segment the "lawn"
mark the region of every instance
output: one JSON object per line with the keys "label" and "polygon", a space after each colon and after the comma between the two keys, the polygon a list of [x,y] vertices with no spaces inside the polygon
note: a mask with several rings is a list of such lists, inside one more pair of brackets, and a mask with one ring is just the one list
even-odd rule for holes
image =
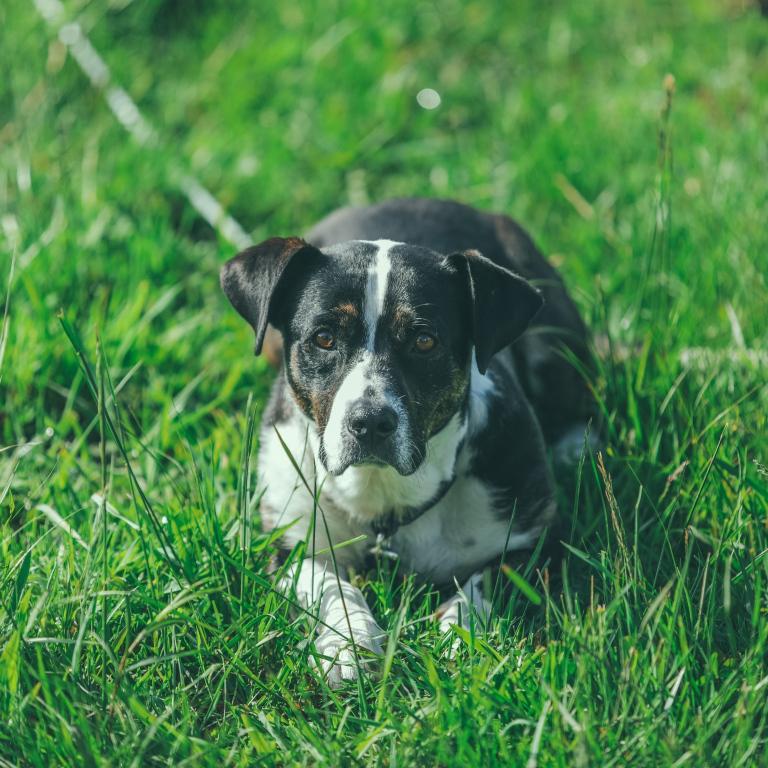
{"label": "lawn", "polygon": [[[128,135],[31,0],[5,0],[0,8],[0,402],[0,765],[540,765],[765,765],[768,757],[768,22],[745,1],[516,3],[445,0],[435,3],[310,0],[304,3],[182,0],[65,0],[62,21],[77,21],[157,134],[144,144]],[[568,546],[563,568],[547,582],[530,567],[486,634],[461,635],[455,659],[430,617],[438,599],[387,564],[357,578],[389,639],[388,655],[377,674],[333,692],[311,667],[310,617],[293,613],[266,575],[274,544],[259,531],[255,428],[274,373],[252,354],[252,335],[218,290],[218,268],[237,248],[198,214],[179,185],[186,173],[203,183],[254,239],[300,233],[332,208],[404,194],[450,197],[515,216],[561,270],[595,336],[599,364],[593,386],[606,422],[603,452],[559,480]],[[437,109],[422,109],[415,96],[425,87],[441,94]]]}

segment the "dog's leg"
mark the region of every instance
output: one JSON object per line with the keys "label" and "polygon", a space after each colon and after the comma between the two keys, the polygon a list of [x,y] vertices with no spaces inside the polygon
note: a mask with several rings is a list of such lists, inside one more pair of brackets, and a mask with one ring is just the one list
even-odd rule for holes
{"label": "dog's leg", "polygon": [[370,661],[367,657],[371,652],[381,656],[384,633],[377,624],[359,589],[337,576],[329,564],[307,558],[301,563],[295,564],[280,582],[280,588],[287,592],[295,586],[296,598],[302,607],[316,612],[319,620],[315,648],[322,657],[321,664],[330,685],[334,687],[349,679],[355,679],[360,668]]}
{"label": "dog's leg", "polygon": [[[449,633],[452,626],[460,626],[468,631],[470,627],[470,612],[474,615],[476,625],[485,626],[490,618],[491,605],[484,597],[482,591],[482,573],[474,573],[456,594],[439,606],[436,615],[439,620],[439,626],[442,633]],[[459,645],[458,637],[451,646],[451,656],[455,653]]]}
{"label": "dog's leg", "polygon": [[552,460],[555,467],[564,469],[577,466],[583,454],[587,455],[596,453],[601,447],[601,440],[589,423],[579,423],[573,425],[561,434],[552,447]]}

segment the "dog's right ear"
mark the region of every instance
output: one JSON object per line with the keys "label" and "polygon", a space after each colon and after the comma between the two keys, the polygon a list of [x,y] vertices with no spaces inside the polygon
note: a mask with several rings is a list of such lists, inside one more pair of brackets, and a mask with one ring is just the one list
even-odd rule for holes
{"label": "dog's right ear", "polygon": [[268,322],[274,309],[273,302],[287,267],[299,259],[303,260],[313,254],[319,254],[318,250],[299,237],[281,238],[275,237],[248,248],[224,264],[220,273],[220,283],[225,294],[238,313],[253,327],[256,337],[255,353],[260,354]]}

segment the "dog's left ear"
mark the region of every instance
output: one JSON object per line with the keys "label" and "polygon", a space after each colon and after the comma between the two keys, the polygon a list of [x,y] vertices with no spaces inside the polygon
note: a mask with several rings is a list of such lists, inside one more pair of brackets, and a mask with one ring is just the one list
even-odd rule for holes
{"label": "dog's left ear", "polygon": [[478,368],[483,374],[494,355],[521,335],[544,303],[541,293],[522,277],[496,264],[475,250],[469,250],[451,255],[451,261],[460,269],[464,268],[468,279],[473,315],[473,338]]}
{"label": "dog's left ear", "polygon": [[298,237],[284,238],[275,237],[248,248],[224,264],[220,273],[221,286],[228,299],[241,316],[253,327],[256,337],[255,354],[260,354],[267,326],[274,311],[275,298],[287,268],[293,262],[308,262],[312,254],[319,254],[318,250]]}

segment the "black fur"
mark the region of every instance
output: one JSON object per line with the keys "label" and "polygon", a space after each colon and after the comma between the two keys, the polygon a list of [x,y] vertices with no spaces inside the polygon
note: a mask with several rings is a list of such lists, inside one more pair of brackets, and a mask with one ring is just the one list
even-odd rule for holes
{"label": "black fur", "polygon": [[594,415],[593,402],[582,375],[567,358],[571,357],[587,372],[591,367],[587,330],[557,271],[547,262],[525,231],[513,220],[502,214],[487,213],[453,201],[401,197],[364,208],[346,208],[335,211],[313,227],[306,235],[308,241],[319,247],[347,240],[385,238],[429,248],[440,253],[449,254],[459,251],[476,250],[493,262],[523,277],[539,290],[544,302],[525,333],[513,345],[519,379],[527,397],[533,406],[547,441],[552,443],[571,426],[585,421]]}
{"label": "black fur", "polygon": [[[465,271],[442,256],[423,248],[397,246],[389,253],[398,275],[379,325],[389,331],[376,337],[375,368],[406,408],[413,431],[413,454],[410,466],[402,468],[403,474],[416,468],[423,459],[426,443],[459,408],[465,396],[472,332],[472,309]],[[377,248],[364,241],[324,248],[281,288],[280,306],[273,309],[272,322],[282,332],[286,376],[300,409],[324,431],[337,390],[357,361],[357,353],[363,343],[362,300],[368,268]],[[427,354],[413,353],[414,335],[421,330],[428,330],[439,338],[435,350]],[[336,347],[330,351],[318,348],[312,338],[319,328],[329,328],[336,337]],[[343,319],[335,309],[348,305],[357,313]],[[389,462],[392,457],[386,453],[376,458]],[[364,455],[352,459],[365,460]]]}
{"label": "black fur", "polygon": [[270,315],[280,284],[291,261],[297,256],[308,262],[314,256],[320,255],[317,250],[299,238],[272,238],[262,243],[248,248],[226,263],[222,268],[220,276],[221,287],[234,307],[253,328],[256,335],[255,353],[260,354],[268,322],[272,319]]}
{"label": "black fur", "polygon": [[[469,467],[463,470],[491,492],[494,519],[510,520],[513,533],[557,527],[552,476],[546,460],[545,441],[552,442],[573,425],[588,419],[591,401],[579,373],[565,357],[573,357],[588,369],[587,332],[556,271],[547,263],[525,233],[507,217],[483,213],[450,201],[396,200],[363,209],[345,209],[332,214],[309,232],[307,240],[275,238],[242,253],[223,267],[222,286],[235,307],[254,327],[259,351],[268,320],[282,335],[283,370],[263,419],[264,435],[296,418],[291,398],[315,428],[320,440],[319,459],[328,468],[323,439],[336,395],[365,348],[364,298],[369,269],[380,248],[368,241],[385,239],[407,244],[392,246],[388,252],[392,268],[385,304],[378,321],[374,347],[365,351],[368,367],[401,404],[411,431],[408,461],[403,460],[389,441],[369,448],[360,442],[350,448],[344,464],[332,474],[342,474],[351,465],[384,463],[406,477],[427,461],[426,443],[441,432],[456,414],[467,414],[473,350],[479,371],[493,383],[482,406],[488,410],[482,429],[465,437]],[[387,510],[364,531],[369,534],[384,531],[392,520],[407,533],[409,508]],[[422,331],[438,339],[433,351],[418,353],[413,340]],[[443,478],[434,496],[438,501],[451,492],[452,478]],[[334,341],[330,349],[317,344],[318,330],[327,331]],[[455,572],[448,577],[464,579],[471,573]],[[377,394],[372,390],[361,395],[374,401]]]}

